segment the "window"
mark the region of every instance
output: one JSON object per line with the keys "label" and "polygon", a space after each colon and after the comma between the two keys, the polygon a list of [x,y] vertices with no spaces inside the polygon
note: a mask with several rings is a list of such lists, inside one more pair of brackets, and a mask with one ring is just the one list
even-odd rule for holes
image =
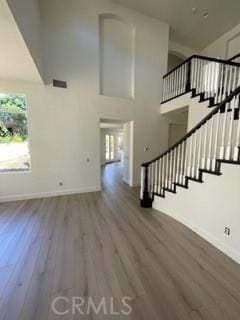
{"label": "window", "polygon": [[110,159],[110,142],[109,135],[107,135],[105,136],[106,140],[106,144],[105,142],[106,147],[105,156],[106,161],[109,161]]}
{"label": "window", "polygon": [[118,153],[121,153],[123,150],[123,138],[120,134],[118,137]]}
{"label": "window", "polygon": [[110,137],[110,160],[114,160],[114,137],[112,134]]}
{"label": "window", "polygon": [[106,161],[113,161],[114,159],[114,136],[112,135],[106,135],[105,138],[105,146],[106,144],[105,157]]}
{"label": "window", "polygon": [[23,95],[16,95],[0,93],[0,172],[30,171],[30,158],[28,138],[27,113],[26,97]]}

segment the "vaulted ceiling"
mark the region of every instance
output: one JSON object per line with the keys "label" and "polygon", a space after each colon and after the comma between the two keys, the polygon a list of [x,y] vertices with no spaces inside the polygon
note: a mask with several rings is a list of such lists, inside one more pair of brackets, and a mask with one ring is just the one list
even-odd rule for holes
{"label": "vaulted ceiling", "polygon": [[179,42],[196,50],[201,50],[209,44],[238,24],[240,23],[240,0],[113,0],[113,1],[136,10],[140,12],[158,19],[167,23],[170,25],[170,39],[174,41]]}
{"label": "vaulted ceiling", "polygon": [[5,0],[0,1],[0,78],[12,80],[23,80],[37,82],[41,82],[42,80],[39,74],[35,64],[23,38],[15,21],[11,11],[7,4]]}

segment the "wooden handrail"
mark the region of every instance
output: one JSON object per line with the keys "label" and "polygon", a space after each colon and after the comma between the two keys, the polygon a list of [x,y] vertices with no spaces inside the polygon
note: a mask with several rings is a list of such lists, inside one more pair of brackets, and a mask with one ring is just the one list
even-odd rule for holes
{"label": "wooden handrail", "polygon": [[[193,55],[187,59],[180,64],[176,67],[168,72],[167,74],[163,76],[163,80],[165,78],[175,71],[183,65],[187,63],[193,59],[196,58],[208,61],[215,62],[227,65],[237,66],[240,67],[240,63],[234,62],[233,62],[230,60],[226,60],[215,58],[205,56],[197,55]],[[236,55],[235,59],[237,57]]]}
{"label": "wooden handrail", "polygon": [[159,156],[150,161],[146,162],[142,164],[142,167],[147,167],[152,163],[160,159],[173,150],[181,144],[190,137],[203,125],[209,120],[211,119],[213,115],[214,115],[224,106],[233,99],[236,95],[240,94],[240,86],[239,86],[224,100],[217,106],[206,116],[195,126],[185,135],[177,142],[171,147],[169,148]]}

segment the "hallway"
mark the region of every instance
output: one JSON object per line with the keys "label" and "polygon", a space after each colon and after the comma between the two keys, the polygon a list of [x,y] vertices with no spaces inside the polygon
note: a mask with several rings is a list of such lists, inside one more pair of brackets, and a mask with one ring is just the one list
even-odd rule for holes
{"label": "hallway", "polygon": [[[232,261],[212,246],[191,231],[169,217],[152,209],[143,209],[139,207],[138,190],[127,186],[120,178],[120,164],[106,165],[103,170],[102,192],[23,201],[0,204],[0,320],[93,319],[174,320],[239,320],[240,308],[240,266]],[[91,310],[90,314],[81,315],[78,311],[74,316],[71,311],[71,297],[91,298],[97,305],[103,297],[109,302],[113,297],[115,315],[108,310],[106,315],[101,312],[97,315]],[[54,298],[60,296],[67,298],[57,307],[63,312],[68,311],[64,316],[58,316],[52,311],[51,304]],[[130,298],[132,311],[130,315],[120,314],[123,308],[122,301],[124,297]]]}

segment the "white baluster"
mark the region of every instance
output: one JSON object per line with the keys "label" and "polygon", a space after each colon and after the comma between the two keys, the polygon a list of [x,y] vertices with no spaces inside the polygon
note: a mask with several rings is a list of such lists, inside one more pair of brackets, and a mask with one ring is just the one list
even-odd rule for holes
{"label": "white baluster", "polygon": [[182,93],[186,92],[185,91],[186,85],[186,79],[185,75],[186,73],[185,68],[186,70],[185,66],[186,68],[186,64],[184,64],[182,68],[182,84],[181,82]]}
{"label": "white baluster", "polygon": [[207,63],[205,60],[201,60],[202,62],[201,77],[201,88],[199,93],[204,93],[206,90],[206,69],[207,71],[206,67]]}
{"label": "white baluster", "polygon": [[169,154],[169,160],[170,164],[169,171],[169,189],[172,190],[172,178],[173,162],[173,157],[172,150]]}
{"label": "white baluster", "polygon": [[191,88],[192,90],[195,86],[195,58],[193,58],[191,62],[192,62],[191,65],[191,80],[190,82]]}
{"label": "white baluster", "polygon": [[196,176],[196,161],[197,145],[197,133],[196,131],[193,135],[193,158],[192,163],[191,176],[194,177]]}
{"label": "white baluster", "polygon": [[183,65],[182,65],[180,69],[179,76],[179,94],[182,94],[182,79]]}
{"label": "white baluster", "polygon": [[220,66],[220,77],[219,86],[219,90],[217,98],[217,103],[223,102],[222,101],[222,94],[224,82],[224,74],[225,66],[226,65],[222,64]]}
{"label": "white baluster", "polygon": [[235,106],[235,99],[233,99],[230,103],[231,113],[229,127],[228,136],[228,140],[226,148],[225,158],[226,160],[230,160],[231,158],[232,140],[233,138],[233,126],[234,122]]}
{"label": "white baluster", "polygon": [[164,78],[165,84],[165,90],[164,101],[166,101],[168,96],[168,77],[166,77]]}
{"label": "white baluster", "polygon": [[231,92],[232,87],[233,75],[234,73],[233,68],[234,67],[230,66],[229,73],[229,80],[228,85],[227,96],[229,96]]}
{"label": "white baluster", "polygon": [[150,193],[152,193],[153,187],[153,167],[151,163],[149,166],[149,189]]}
{"label": "white baluster", "polygon": [[178,69],[175,70],[174,79],[174,96],[175,98],[178,94],[178,89],[177,85],[178,77]]}
{"label": "white baluster", "polygon": [[194,70],[195,68],[194,75],[194,89],[198,88],[197,87],[197,80],[198,66],[198,59],[195,59],[195,66]]}
{"label": "white baluster", "polygon": [[221,159],[225,159],[225,140],[227,124],[228,107],[228,103],[225,104],[225,109],[223,123],[222,132],[222,136],[220,148],[220,153],[219,158]]}
{"label": "white baluster", "polygon": [[171,98],[175,97],[174,96],[174,72],[172,72],[171,77],[172,81],[171,88]]}
{"label": "white baluster", "polygon": [[180,69],[179,78],[179,94],[182,94],[182,82],[183,68],[183,64]]}
{"label": "white baluster", "polygon": [[[197,171],[198,175],[200,173],[199,170],[201,167],[201,158],[202,142],[203,126],[201,126],[198,131],[199,131],[198,147],[198,152],[197,167]],[[199,177],[200,176],[196,177],[199,178]]]}
{"label": "white baluster", "polygon": [[172,72],[169,77],[170,84],[169,89],[169,99],[173,98],[172,97]]}
{"label": "white baluster", "polygon": [[[226,148],[226,160],[230,160],[231,158],[231,153],[233,136],[233,132],[234,120],[236,105],[237,97],[235,96],[230,103],[231,113],[231,118],[229,127],[228,142]],[[237,77],[238,73],[237,72],[237,67],[234,67],[234,72],[232,84],[232,90],[234,90],[237,86],[239,80]]]}
{"label": "white baluster", "polygon": [[205,132],[203,144],[203,152],[202,159],[201,168],[204,169],[205,169],[206,161],[206,151],[207,147],[208,131],[208,120],[204,125]]}
{"label": "white baluster", "polygon": [[180,167],[179,169],[180,163],[180,145],[178,145],[176,149],[177,149],[177,157],[176,172],[176,182],[179,183],[179,175]]}
{"label": "white baluster", "polygon": [[216,119],[216,123],[215,136],[214,148],[212,162],[212,168],[215,172],[216,168],[216,164],[217,154],[219,139],[220,138],[219,135],[220,121],[221,117],[221,113],[220,109],[216,115],[215,115],[214,119]]}
{"label": "white baluster", "polygon": [[155,179],[154,189],[154,193],[157,193],[158,187],[158,172],[159,174],[158,160],[156,160],[155,163],[155,174],[154,181]]}
{"label": "white baluster", "polygon": [[168,183],[169,169],[169,164],[168,153],[166,156],[166,167],[165,182],[165,187],[168,188]]}
{"label": "white baluster", "polygon": [[141,167],[141,182],[140,195],[140,199],[143,199],[144,186],[145,178],[145,172],[146,168],[145,167]]}
{"label": "white baluster", "polygon": [[181,168],[182,174],[182,185],[185,185],[186,179],[185,169],[187,165],[187,140],[185,140],[182,144],[182,170]]}
{"label": "white baluster", "polygon": [[178,85],[178,92],[180,96],[181,93],[181,79],[182,69],[182,65],[179,69]]}
{"label": "white baluster", "polygon": [[171,87],[170,94],[170,98],[173,98],[173,80],[174,82],[173,75],[173,71],[171,74]]}
{"label": "white baluster", "polygon": [[216,77],[216,64],[217,63],[213,62],[212,61],[210,70],[211,74],[210,90],[210,96],[213,97],[214,97],[214,85]]}
{"label": "white baluster", "polygon": [[165,188],[166,174],[166,158],[164,155],[163,160],[163,165],[162,180],[162,188]]}
{"label": "white baluster", "polygon": [[162,101],[164,102],[165,101],[166,87],[166,82],[164,77],[163,79],[163,90]]}
{"label": "white baluster", "polygon": [[189,147],[190,145],[189,149],[189,153],[188,166],[187,176],[191,177],[192,160],[192,153],[193,139],[192,140],[193,136],[190,136],[189,139]]}
{"label": "white baluster", "polygon": [[183,86],[184,92],[186,92],[187,80],[187,73],[188,67],[187,69],[188,64],[186,63],[185,62],[184,69],[184,85]]}
{"label": "white baluster", "polygon": [[172,162],[173,161],[172,177],[172,185],[174,188],[174,184],[176,180],[175,181],[176,173],[175,175],[176,165],[176,149],[175,147],[172,151],[173,155],[172,159],[173,158]]}
{"label": "white baluster", "polygon": [[207,123],[210,123],[210,131],[208,141],[209,141],[208,152],[206,167],[207,170],[211,170],[211,164],[212,152],[212,148],[213,132],[213,127],[214,123],[213,121],[213,117],[207,121],[209,122]]}
{"label": "white baluster", "polygon": [[179,160],[178,175],[178,183],[181,184],[182,182],[182,160],[183,162],[182,155],[182,147],[183,143],[181,143],[178,148],[179,150],[178,149],[179,153]]}
{"label": "white baluster", "polygon": [[168,77],[168,99],[172,98],[171,97],[171,73]]}
{"label": "white baluster", "polygon": [[[240,139],[240,119],[238,119],[237,130],[235,146],[234,145],[233,160],[235,161],[239,161],[239,155]],[[237,102],[239,115],[240,117],[240,110],[239,97],[240,97],[238,94],[237,98]]]}
{"label": "white baluster", "polygon": [[206,65],[206,93],[205,97],[208,98],[210,97],[210,64],[209,61]]}
{"label": "white baluster", "polygon": [[176,97],[176,69],[173,74],[173,97]]}
{"label": "white baluster", "polygon": [[176,80],[175,78],[176,84],[176,96],[180,95],[179,94],[179,67],[176,71]]}
{"label": "white baluster", "polygon": [[157,193],[161,195],[161,188],[162,180],[161,182],[162,176],[162,158],[160,158],[159,161],[159,165],[158,180],[158,188]]}
{"label": "white baluster", "polygon": [[201,60],[199,59],[197,59],[197,77],[196,90],[196,94],[200,93],[199,92],[200,87],[201,83]]}
{"label": "white baluster", "polygon": [[222,101],[226,98],[228,94],[227,89],[227,85],[229,77],[229,72],[230,70],[228,65],[225,65],[224,80],[223,92],[222,97]]}

